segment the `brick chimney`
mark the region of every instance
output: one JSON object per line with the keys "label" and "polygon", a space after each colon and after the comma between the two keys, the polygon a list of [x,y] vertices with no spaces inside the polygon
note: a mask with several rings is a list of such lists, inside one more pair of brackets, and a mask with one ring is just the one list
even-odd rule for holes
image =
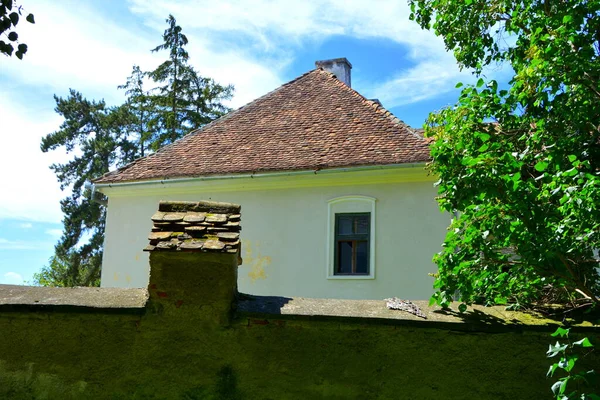
{"label": "brick chimney", "polygon": [[347,86],[351,87],[351,72],[352,66],[349,61],[345,58],[337,58],[333,59],[318,61],[315,62],[316,67],[322,69],[335,75],[340,81],[344,82]]}
{"label": "brick chimney", "polygon": [[160,201],[158,211],[152,216],[153,228],[148,238],[150,243],[144,250],[150,252],[150,276],[149,287],[150,305],[157,313],[175,316],[192,313],[207,321],[222,325],[228,324],[237,294],[237,268],[241,263],[239,234],[240,228],[240,205],[204,201],[196,202],[182,202]]}

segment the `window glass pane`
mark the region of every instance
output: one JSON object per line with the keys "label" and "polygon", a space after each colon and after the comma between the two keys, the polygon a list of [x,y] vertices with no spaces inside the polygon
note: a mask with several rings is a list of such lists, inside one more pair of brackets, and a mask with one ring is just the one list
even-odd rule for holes
{"label": "window glass pane", "polygon": [[348,241],[338,241],[338,268],[337,273],[348,274],[352,273],[352,242]]}
{"label": "window glass pane", "polygon": [[368,243],[369,242],[365,241],[354,242],[357,243],[356,256],[356,273],[361,274],[369,274],[368,267]]}
{"label": "window glass pane", "polygon": [[363,216],[357,216],[355,217],[356,221],[355,222],[355,233],[358,234],[368,234],[369,230],[370,222],[370,218],[367,214]]}
{"label": "window glass pane", "polygon": [[353,217],[351,216],[339,216],[338,219],[338,234],[341,235],[349,235],[353,234]]}

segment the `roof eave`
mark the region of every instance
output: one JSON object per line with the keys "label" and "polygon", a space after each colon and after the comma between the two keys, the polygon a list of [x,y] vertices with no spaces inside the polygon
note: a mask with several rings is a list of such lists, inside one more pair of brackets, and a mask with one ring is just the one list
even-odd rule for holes
{"label": "roof eave", "polygon": [[159,178],[155,179],[117,182],[94,183],[96,190],[102,191],[102,188],[111,188],[163,184],[172,183],[199,182],[204,181],[225,180],[255,178],[278,177],[308,175],[327,174],[392,169],[424,168],[428,161],[419,161],[418,162],[391,164],[352,166],[344,167],[317,169],[282,171],[266,172],[258,172],[218,175],[211,175],[188,177]]}

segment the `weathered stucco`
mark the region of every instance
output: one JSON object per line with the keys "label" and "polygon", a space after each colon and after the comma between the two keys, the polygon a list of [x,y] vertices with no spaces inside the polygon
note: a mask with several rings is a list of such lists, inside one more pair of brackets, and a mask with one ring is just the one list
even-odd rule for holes
{"label": "weathered stucco", "polygon": [[[241,232],[243,264],[239,267],[239,286],[241,291],[263,295],[278,295],[329,298],[380,299],[395,296],[416,299],[428,299],[432,292],[433,279],[427,274],[437,271],[431,256],[439,251],[449,222],[449,216],[440,212],[435,200],[436,190],[433,186],[434,178],[427,175],[422,166],[411,168],[364,173],[348,172],[338,174],[268,178],[225,179],[176,184],[102,188],[109,196],[105,248],[102,273],[102,287],[146,287],[148,280],[148,256],[141,251],[147,244],[145,239],[152,225],[148,217],[154,213],[158,201],[171,199],[196,201],[202,199],[233,202],[241,205],[244,216],[244,226]],[[356,195],[375,197],[376,216],[375,227],[375,279],[328,279],[328,263],[327,244],[334,239],[328,236],[328,202],[336,198]]]}

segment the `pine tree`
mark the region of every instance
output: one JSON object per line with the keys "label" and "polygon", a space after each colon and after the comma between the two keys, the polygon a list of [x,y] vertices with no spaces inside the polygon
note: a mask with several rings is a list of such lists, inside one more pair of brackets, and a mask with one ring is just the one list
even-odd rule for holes
{"label": "pine tree", "polygon": [[126,104],[125,105],[130,113],[133,120],[128,133],[133,136],[132,140],[136,143],[136,149],[140,157],[145,157],[149,143],[153,142],[153,132],[149,124],[152,119],[154,112],[154,108],[148,93],[144,88],[144,80],[147,74],[141,70],[139,66],[134,64],[131,75],[127,78],[127,82],[123,85],[118,86],[119,89],[124,89],[127,96]]}
{"label": "pine tree", "polygon": [[149,125],[154,132],[151,148],[155,150],[182,137],[193,129],[197,128],[224,114],[230,110],[222,105],[222,101],[231,98],[233,90],[233,86],[222,86],[216,83],[212,79],[199,76],[196,70],[188,63],[189,55],[185,48],[188,43],[188,39],[182,32],[181,27],[176,24],[176,19],[171,15],[165,20],[169,25],[163,35],[164,42],[150,51],[154,52],[169,50],[169,58],[161,64],[154,70],[147,73],[149,78],[160,85],[153,89],[150,99],[155,111]]}
{"label": "pine tree", "polygon": [[104,101],[97,102],[85,99],[82,94],[71,89],[69,96],[65,99],[55,96],[56,112],[65,119],[58,130],[42,138],[41,149],[44,153],[62,147],[75,156],[68,162],[63,164],[54,164],[50,167],[56,174],[62,190],[71,188],[71,195],[61,201],[61,209],[64,215],[63,224],[63,234],[55,248],[55,254],[49,266],[34,278],[37,284],[45,283],[54,286],[93,286],[99,283],[106,209],[96,202],[89,201],[90,191],[85,186],[85,182],[108,172],[110,168],[130,161],[136,153],[123,128],[131,123],[130,112],[124,107],[107,108]]}

